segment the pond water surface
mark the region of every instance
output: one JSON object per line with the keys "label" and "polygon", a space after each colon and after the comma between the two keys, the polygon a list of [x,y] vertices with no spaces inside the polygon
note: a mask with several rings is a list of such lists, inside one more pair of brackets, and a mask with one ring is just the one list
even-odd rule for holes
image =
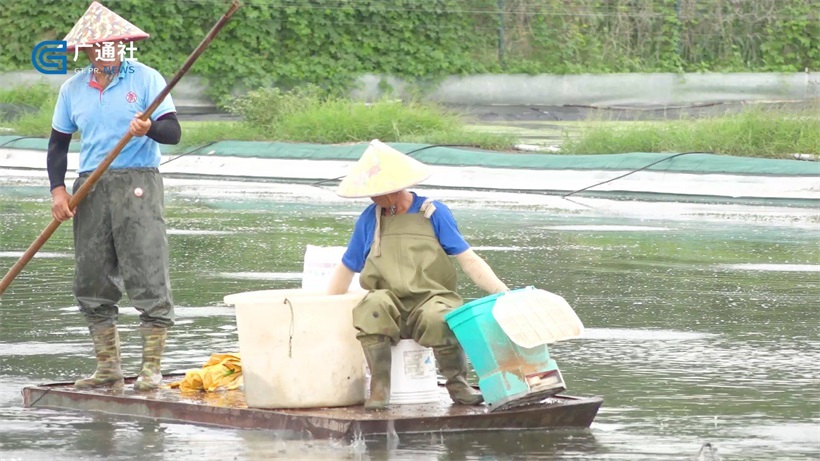
{"label": "pond water surface", "polygon": [[[533,285],[565,296],[588,328],[584,337],[551,346],[572,395],[601,395],[605,401],[591,429],[418,435],[348,441],[293,440],[285,434],[268,431],[240,430],[54,410],[21,408],[20,390],[28,384],[72,380],[93,370],[90,339],[71,295],[73,264],[70,226],[63,225],[0,299],[0,452],[2,460],[69,459],[319,459],[466,460],[525,459],[690,460],[705,455],[707,442],[723,460],[804,460],[820,458],[820,336],[820,214],[811,208],[780,205],[694,204],[575,198],[573,202],[545,196],[419,190],[449,204],[465,237],[511,288]],[[173,283],[178,322],[171,335],[162,368],[169,373],[200,367],[211,353],[239,351],[233,310],[221,303],[224,295],[243,291],[299,287],[305,245],[345,245],[357,215],[367,201],[341,201],[329,190],[309,186],[168,179],[166,196]],[[0,174],[0,272],[5,273],[50,220],[46,180]],[[125,371],[135,375],[140,359],[136,311],[123,306],[120,317]],[[463,274],[458,285],[467,300],[483,296]]]}

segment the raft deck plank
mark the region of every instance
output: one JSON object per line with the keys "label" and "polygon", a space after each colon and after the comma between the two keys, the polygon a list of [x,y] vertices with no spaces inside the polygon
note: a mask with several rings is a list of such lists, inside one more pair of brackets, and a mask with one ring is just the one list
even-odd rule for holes
{"label": "raft deck plank", "polygon": [[[182,392],[177,389],[163,389],[149,393],[136,393],[130,388],[134,378],[129,378],[123,391],[101,390],[77,390],[72,383],[58,383],[29,386],[22,389],[25,407],[66,409],[239,428],[276,430],[303,433],[315,438],[342,438],[359,435],[418,433],[526,429],[543,429],[559,427],[589,427],[602,403],[601,397],[576,397],[559,395],[536,404],[504,411],[489,412],[489,407],[453,405],[445,389],[441,386],[439,401],[432,403],[391,405],[386,411],[366,412],[361,405],[335,408],[291,409],[264,409],[248,408],[242,390],[209,393],[201,392]],[[166,384],[183,378],[179,375],[165,377]]]}

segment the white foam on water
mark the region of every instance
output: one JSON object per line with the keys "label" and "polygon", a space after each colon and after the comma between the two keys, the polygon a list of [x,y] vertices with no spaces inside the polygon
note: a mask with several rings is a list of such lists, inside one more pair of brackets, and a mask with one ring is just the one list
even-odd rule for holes
{"label": "white foam on water", "polygon": [[[182,318],[210,317],[217,316],[231,316],[235,315],[235,309],[231,306],[218,306],[186,307],[175,306],[174,311],[176,316]],[[119,314],[126,316],[136,316],[140,314],[133,306],[119,306]],[[68,327],[64,331],[75,334],[88,334],[87,327]],[[59,308],[57,310],[63,312],[78,312],[78,306]],[[121,324],[117,326],[122,331],[133,329],[136,325],[131,325]],[[180,321],[179,324],[192,323],[185,321]]]}
{"label": "white foam on water", "polygon": [[361,211],[356,211],[352,212],[331,212],[327,214],[338,216],[348,216],[357,217],[361,215]]}
{"label": "white foam on water", "polygon": [[[176,316],[184,318],[199,317],[232,316],[235,316],[235,309],[232,307],[208,306],[202,307],[175,307],[174,310]],[[235,329],[231,327],[230,329]]]}
{"label": "white foam on water", "polygon": [[474,246],[473,249],[477,251],[518,251],[526,248],[524,247],[508,246]]}
{"label": "white foam on water", "polygon": [[[175,317],[182,318],[218,317],[235,316],[235,309],[231,306],[213,306],[191,307],[184,307],[174,306]],[[122,316],[139,316],[139,311],[129,305],[124,307],[120,307],[119,314]],[[120,325],[120,329],[125,326]]]}
{"label": "white foam on water", "polygon": [[88,348],[86,344],[72,343],[56,343],[34,342],[19,342],[17,343],[4,343],[2,348],[0,348],[0,356],[21,356],[44,355],[62,355],[67,353],[86,352]]}
{"label": "white foam on water", "polygon": [[817,423],[794,421],[789,421],[780,424],[764,425],[757,425],[750,427],[738,427],[737,432],[751,439],[786,442],[788,443],[807,444],[807,446],[813,446],[820,441]]}
{"label": "white foam on water", "polygon": [[640,341],[657,340],[661,341],[670,340],[680,340],[703,339],[716,336],[715,334],[707,333],[677,331],[673,330],[653,330],[631,329],[605,328],[586,328],[581,337],[583,339],[608,340],[629,340]]}
{"label": "white foam on water", "polygon": [[227,235],[234,234],[237,232],[231,231],[203,230],[186,229],[167,229],[166,232],[169,235]]}
{"label": "white foam on water", "polygon": [[658,231],[667,231],[671,229],[664,227],[640,226],[614,225],[563,225],[559,226],[551,226],[545,227],[546,229],[559,230],[586,231],[649,231],[653,232]]}
{"label": "white foam on water", "polygon": [[757,271],[790,272],[820,272],[820,265],[802,264],[764,264],[745,263],[741,264],[729,264],[719,265],[718,267],[722,269],[736,270]]}
{"label": "white foam on water", "polygon": [[[47,252],[39,252],[35,254],[34,258],[73,258],[75,255],[69,253]],[[0,258],[18,258],[23,255],[24,251],[2,251],[0,254]]]}
{"label": "white foam on water", "polygon": [[218,274],[220,277],[232,279],[255,280],[301,280],[304,274],[300,273],[289,273],[267,272],[223,272]]}

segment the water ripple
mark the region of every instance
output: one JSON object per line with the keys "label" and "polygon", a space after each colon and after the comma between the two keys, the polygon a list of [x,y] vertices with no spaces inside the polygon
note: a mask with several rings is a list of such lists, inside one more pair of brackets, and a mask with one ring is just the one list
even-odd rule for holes
{"label": "water ripple", "polygon": [[647,231],[646,232],[668,231],[670,229],[666,227],[639,226],[619,225],[560,225],[558,226],[551,226],[545,227],[545,229],[558,230],[583,231],[595,231],[618,232]]}
{"label": "water ripple", "polygon": [[[71,253],[47,252],[39,252],[35,254],[35,258],[73,258],[75,254]],[[24,251],[0,251],[0,258],[17,258],[21,257],[24,253]]]}
{"label": "water ripple", "polygon": [[291,273],[269,272],[224,272],[217,274],[219,277],[231,279],[254,280],[301,280],[304,274],[300,273]]}
{"label": "water ripple", "polygon": [[582,337],[584,339],[607,340],[649,341],[688,340],[712,338],[718,335],[715,334],[696,332],[690,332],[666,330],[619,329],[613,328],[586,328]]}
{"label": "water ripple", "polygon": [[788,272],[820,272],[820,265],[804,264],[763,264],[745,263],[743,264],[730,264],[718,265],[717,267],[721,269],[752,271]]}

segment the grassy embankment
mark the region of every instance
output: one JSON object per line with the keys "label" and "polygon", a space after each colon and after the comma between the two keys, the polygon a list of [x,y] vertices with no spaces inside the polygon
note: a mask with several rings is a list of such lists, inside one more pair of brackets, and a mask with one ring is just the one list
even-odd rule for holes
{"label": "grassy embankment", "polygon": [[[383,100],[367,105],[344,98],[325,96],[309,89],[286,94],[273,89],[252,92],[234,102],[228,110],[242,117],[243,121],[183,122],[183,146],[195,146],[221,140],[279,141],[329,144],[367,141],[376,138],[389,142],[468,145],[496,151],[510,151],[523,133],[519,130],[484,126],[472,126],[460,116],[430,103]],[[616,122],[592,119],[581,122],[549,122],[549,128],[531,130],[556,139],[564,154],[604,154],[630,152],[674,152],[699,151],[730,155],[788,159],[793,153],[820,154],[820,110],[800,112],[751,108],[737,114],[706,118],[645,122]],[[0,90],[0,103],[30,106],[36,110],[0,124],[12,130],[7,133],[28,136],[48,136],[56,91],[44,85],[36,85],[26,89]]]}

